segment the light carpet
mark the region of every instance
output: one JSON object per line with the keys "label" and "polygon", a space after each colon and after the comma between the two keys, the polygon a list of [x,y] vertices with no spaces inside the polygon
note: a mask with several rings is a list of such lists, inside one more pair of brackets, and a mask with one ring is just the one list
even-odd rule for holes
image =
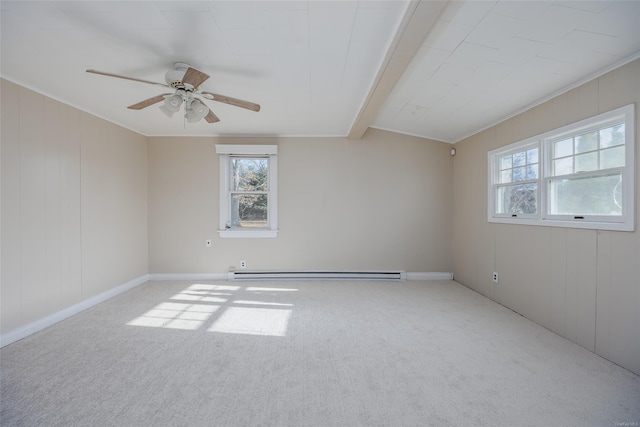
{"label": "light carpet", "polygon": [[640,421],[640,377],[535,324],[455,282],[290,281],[270,282],[150,282],[0,350],[1,426],[512,426],[637,426]]}

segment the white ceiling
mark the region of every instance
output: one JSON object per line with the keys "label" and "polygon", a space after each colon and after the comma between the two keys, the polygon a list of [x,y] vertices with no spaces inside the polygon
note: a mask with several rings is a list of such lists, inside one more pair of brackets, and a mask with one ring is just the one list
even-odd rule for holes
{"label": "white ceiling", "polygon": [[[1,1],[1,76],[145,135],[358,136],[369,126],[453,143],[582,81],[640,55],[640,1],[437,1],[421,2],[365,0],[355,1],[233,1],[67,1]],[[186,62],[211,76],[202,86],[204,90],[259,103],[263,109],[258,113],[207,100],[208,105],[222,121],[215,123],[185,123],[179,113],[169,120],[155,105],[136,112],[125,107],[167,91],[156,86],[86,73],[89,68],[159,82],[175,62]]]}

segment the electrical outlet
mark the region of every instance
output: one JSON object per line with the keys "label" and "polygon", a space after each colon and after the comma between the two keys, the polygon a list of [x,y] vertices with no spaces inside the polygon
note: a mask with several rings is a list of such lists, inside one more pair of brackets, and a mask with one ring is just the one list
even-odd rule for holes
{"label": "electrical outlet", "polygon": [[243,260],[244,261],[240,261],[240,268],[244,268],[242,269],[246,268],[247,264],[247,262]]}
{"label": "electrical outlet", "polygon": [[211,247],[212,245],[212,241],[211,239],[207,239],[206,242],[206,247]]}
{"label": "electrical outlet", "polygon": [[493,272],[493,274],[492,278],[493,282],[497,284],[499,281],[499,277],[497,272]]}

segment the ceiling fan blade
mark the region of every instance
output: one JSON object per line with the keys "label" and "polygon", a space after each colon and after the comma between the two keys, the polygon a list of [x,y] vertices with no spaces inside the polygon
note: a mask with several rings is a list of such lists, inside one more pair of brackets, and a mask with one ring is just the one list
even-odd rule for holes
{"label": "ceiling fan blade", "polygon": [[182,79],[182,83],[191,85],[195,90],[205,81],[210,77],[206,74],[196,69],[189,67],[185,73]]}
{"label": "ceiling fan blade", "polygon": [[212,123],[219,122],[220,120],[210,109],[208,113],[204,118],[208,123]]}
{"label": "ceiling fan blade", "polygon": [[87,69],[86,72],[106,76],[119,78],[127,80],[135,81],[148,84],[166,87],[170,87],[165,84],[146,80],[116,74],[99,71],[91,69]]}
{"label": "ceiling fan blade", "polygon": [[157,103],[163,100],[166,95],[172,95],[170,94],[162,94],[142,101],[138,103],[128,106],[127,108],[135,110],[140,110],[147,107]]}
{"label": "ceiling fan blade", "polygon": [[254,103],[234,98],[208,92],[202,92],[203,95],[210,95],[206,98],[216,101],[257,112],[259,112],[261,108],[259,104]]}

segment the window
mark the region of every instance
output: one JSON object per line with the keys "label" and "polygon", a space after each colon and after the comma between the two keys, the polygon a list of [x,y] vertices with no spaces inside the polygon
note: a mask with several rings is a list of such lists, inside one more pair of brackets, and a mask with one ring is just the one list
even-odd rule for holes
{"label": "window", "polygon": [[220,217],[219,232],[222,237],[277,237],[277,145],[216,145],[216,150],[220,158]]}
{"label": "window", "polygon": [[497,222],[630,231],[634,231],[634,155],[635,113],[634,105],[629,105],[489,152],[489,193],[488,222]]}
{"label": "window", "polygon": [[594,215],[599,216],[622,216],[622,182],[625,164],[625,127],[624,123],[605,124],[582,134],[565,136],[548,141],[551,158],[551,168],[549,181],[548,216]]}
{"label": "window", "polygon": [[497,160],[496,193],[496,214],[502,216],[511,216],[516,215],[527,216],[536,215],[538,211],[538,204],[539,148],[535,145],[525,145],[509,152],[500,154]]}

